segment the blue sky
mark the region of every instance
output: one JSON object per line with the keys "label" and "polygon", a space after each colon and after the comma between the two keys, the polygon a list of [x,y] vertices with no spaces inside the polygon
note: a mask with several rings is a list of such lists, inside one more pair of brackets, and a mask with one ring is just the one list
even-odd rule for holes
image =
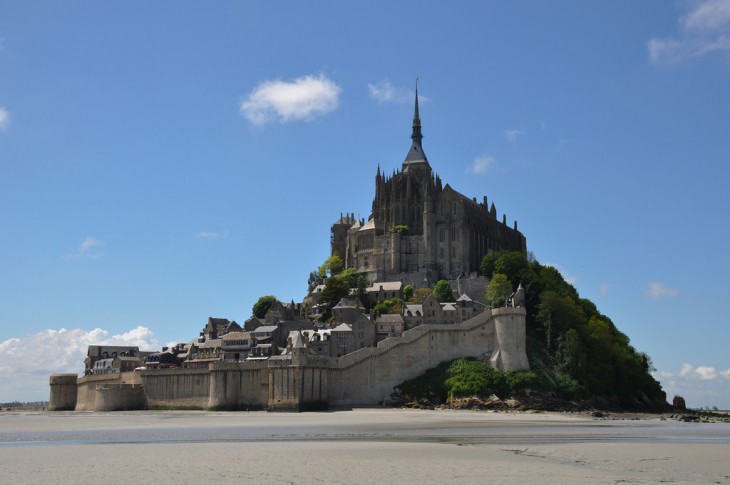
{"label": "blue sky", "polygon": [[682,393],[690,406],[730,406],[730,312],[728,194],[730,139],[730,0],[646,1],[390,2],[0,2],[0,401],[48,399],[47,374],[59,371],[80,372],[87,344],[111,342],[137,344],[149,349],[195,337],[210,315],[245,321],[257,297],[271,293],[286,301],[303,299],[308,275],[329,255],[329,225],[344,211],[368,217],[377,165],[388,172],[399,167],[408,149],[415,77],[419,75],[424,148],[435,171],[452,187],[471,198],[486,195],[527,237],[528,247],[542,263],[554,265],[626,333],[636,348],[651,355],[667,394]]}

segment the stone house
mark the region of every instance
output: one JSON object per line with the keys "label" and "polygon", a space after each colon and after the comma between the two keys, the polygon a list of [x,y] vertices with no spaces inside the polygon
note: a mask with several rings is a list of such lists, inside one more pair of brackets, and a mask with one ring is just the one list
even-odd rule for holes
{"label": "stone house", "polygon": [[358,318],[362,314],[366,312],[364,307],[358,298],[342,298],[332,309],[332,313],[335,323],[348,323],[353,321]]}
{"label": "stone house", "polygon": [[405,322],[403,316],[398,314],[382,314],[374,319],[376,330],[375,336],[376,342],[378,342],[387,338],[401,336],[405,328]]}
{"label": "stone house", "polygon": [[278,353],[278,347],[276,342],[279,332],[277,325],[265,325],[257,328],[250,333],[255,341],[255,345],[251,349],[249,359],[264,359],[269,357]]}
{"label": "stone house", "polygon": [[223,359],[222,344],[222,339],[218,338],[214,339],[206,339],[202,337],[195,341],[192,342],[187,358],[182,364],[186,367],[206,367],[213,362],[219,362]]}
{"label": "stone house", "polygon": [[131,372],[143,365],[143,360],[137,356],[119,356],[111,358],[97,360],[94,364],[93,371],[94,375],[124,372]]}
{"label": "stone house", "polygon": [[405,328],[409,329],[422,324],[437,324],[442,323],[453,324],[463,322],[484,311],[485,307],[483,304],[474,301],[468,296],[464,294],[455,302],[440,303],[432,294],[421,304],[409,304],[405,305],[403,316],[405,323]]}
{"label": "stone house", "polygon": [[90,345],[87,350],[87,356],[85,359],[85,374],[92,373],[96,362],[103,359],[114,359],[118,357],[140,357],[140,352],[138,346],[118,346],[96,345]]}
{"label": "stone house", "polygon": [[250,356],[251,350],[255,345],[255,341],[250,332],[244,331],[232,332],[225,335],[222,339],[222,346],[223,360],[238,362],[244,360]]}
{"label": "stone house", "polygon": [[305,343],[312,353],[316,355],[330,356],[331,354],[330,348],[331,344],[331,329],[311,329],[309,330],[304,330],[292,332],[293,333],[302,334]]}
{"label": "stone house", "polygon": [[366,288],[365,291],[371,301],[374,303],[384,300],[395,298],[403,298],[403,283],[400,281],[390,281],[386,282],[374,282],[371,286]]}
{"label": "stone house", "polygon": [[364,314],[360,314],[355,320],[350,323],[343,323],[330,330],[330,357],[339,357],[363,348],[375,345],[375,324]]}
{"label": "stone house", "polygon": [[218,339],[230,332],[237,332],[243,329],[234,321],[230,321],[226,319],[209,317],[208,321],[201,333],[201,337],[205,337],[205,339]]}
{"label": "stone house", "polygon": [[161,352],[155,352],[148,355],[145,360],[144,366],[149,369],[162,368],[172,368],[180,366],[180,359],[178,358],[178,354],[175,350],[175,348],[171,349],[164,347]]}

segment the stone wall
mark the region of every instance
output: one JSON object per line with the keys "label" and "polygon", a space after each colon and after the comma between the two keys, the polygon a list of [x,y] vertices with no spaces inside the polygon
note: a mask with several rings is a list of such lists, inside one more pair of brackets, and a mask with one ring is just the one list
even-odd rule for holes
{"label": "stone wall", "polygon": [[75,411],[96,411],[96,387],[110,384],[115,385],[121,384],[121,373],[112,373],[100,375],[89,375],[77,379],[77,397]]}
{"label": "stone wall", "polygon": [[210,379],[209,401],[205,404],[208,409],[227,409],[232,410],[261,409],[266,407],[268,400],[268,393],[269,374],[267,361],[256,361],[252,362],[230,363],[217,363],[209,365]]}
{"label": "stone wall", "polygon": [[207,368],[195,369],[177,369],[148,370],[140,372],[146,393],[148,409],[203,409],[208,406],[210,387],[210,373]]}
{"label": "stone wall", "polygon": [[[387,339],[378,343],[376,348],[364,348],[335,360],[328,373],[328,402],[334,406],[375,405],[387,400],[396,385],[413,378],[442,362],[462,357],[484,357],[488,359],[499,349],[501,357],[496,366],[503,370],[518,370],[529,369],[524,345],[525,311],[521,307],[484,312],[463,323],[452,325],[422,325],[406,331],[402,337]],[[523,337],[521,343],[515,340],[521,333]]]}
{"label": "stone wall", "polygon": [[292,349],[291,359],[275,358],[270,360],[268,371],[269,378],[268,411],[301,411],[327,409],[328,404],[328,363],[332,360],[326,357],[305,355],[306,349]]}

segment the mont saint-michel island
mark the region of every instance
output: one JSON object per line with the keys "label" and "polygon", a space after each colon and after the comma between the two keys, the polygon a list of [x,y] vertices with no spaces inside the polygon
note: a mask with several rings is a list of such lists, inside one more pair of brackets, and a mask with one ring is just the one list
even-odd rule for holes
{"label": "mont saint-michel island", "polygon": [[552,266],[540,264],[533,256],[516,220],[510,220],[487,195],[467,197],[442,179],[436,171],[440,161],[430,162],[424,149],[418,91],[416,87],[409,148],[398,168],[374,165],[374,195],[369,217],[356,217],[358,208],[341,207],[330,229],[330,256],[308,276],[308,292],[302,301],[280,301],[273,295],[263,295],[252,308],[252,316],[242,323],[212,315],[191,340],[162,347],[157,351],[144,351],[135,346],[89,345],[83,375],[55,374],[50,377],[49,410],[104,411],[147,409],[185,409],[299,411],[358,406],[420,405],[481,406],[520,408],[524,403],[570,402],[577,407],[667,410],[666,394],[651,374],[651,359],[631,345],[627,337]]}

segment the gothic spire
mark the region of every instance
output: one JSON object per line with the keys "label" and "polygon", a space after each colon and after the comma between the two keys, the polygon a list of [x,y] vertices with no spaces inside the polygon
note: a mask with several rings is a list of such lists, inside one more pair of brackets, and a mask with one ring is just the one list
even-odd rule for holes
{"label": "gothic spire", "polygon": [[416,78],[415,101],[414,117],[413,120],[412,133],[411,137],[415,143],[416,143],[420,146],[423,137],[421,131],[421,125],[419,112],[418,95],[418,77]]}
{"label": "gothic spire", "polygon": [[415,104],[411,139],[412,137],[412,145],[406,156],[406,158],[403,164],[403,172],[409,172],[411,167],[417,167],[424,168],[429,172],[431,170],[422,147],[422,137],[418,98],[418,77],[416,81]]}

